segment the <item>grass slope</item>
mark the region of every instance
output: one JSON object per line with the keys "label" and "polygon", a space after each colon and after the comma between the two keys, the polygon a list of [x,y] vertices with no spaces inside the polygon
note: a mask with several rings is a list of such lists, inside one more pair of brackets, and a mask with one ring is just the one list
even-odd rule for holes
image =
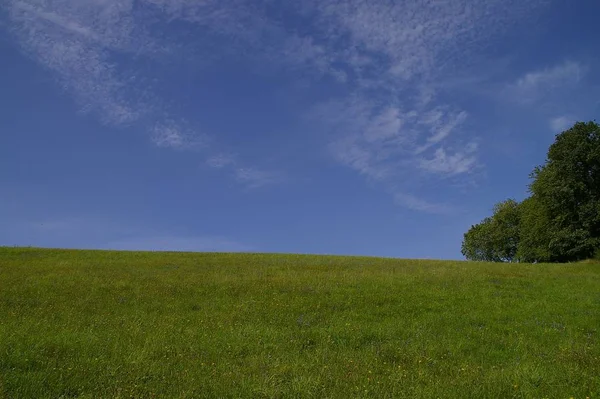
{"label": "grass slope", "polygon": [[0,398],[67,398],[316,397],[321,398],[378,397],[508,398],[513,397],[598,397],[600,393],[600,347],[598,341],[600,322],[600,268],[594,264],[549,265],[499,264],[288,255],[115,252],[0,248]]}

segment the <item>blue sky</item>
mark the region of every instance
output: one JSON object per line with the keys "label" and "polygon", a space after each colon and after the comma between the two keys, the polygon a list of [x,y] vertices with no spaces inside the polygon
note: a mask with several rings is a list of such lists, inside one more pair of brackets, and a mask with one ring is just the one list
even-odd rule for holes
{"label": "blue sky", "polygon": [[311,0],[292,2],[269,0],[6,0],[0,3],[0,245],[165,250],[289,252],[370,255],[414,258],[460,258],[461,235],[473,224],[489,214],[494,203],[509,197],[520,199],[527,195],[528,173],[543,160],[554,135],[577,120],[597,119],[600,108],[599,2],[594,0],[489,0],[405,1]]}

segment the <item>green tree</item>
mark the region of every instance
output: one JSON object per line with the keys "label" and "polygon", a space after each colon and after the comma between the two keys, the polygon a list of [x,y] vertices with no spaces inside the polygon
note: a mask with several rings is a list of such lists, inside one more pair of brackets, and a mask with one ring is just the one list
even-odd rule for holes
{"label": "green tree", "polygon": [[534,169],[529,190],[536,199],[538,210],[538,216],[544,213],[543,218],[548,219],[541,223],[546,225],[546,237],[550,260],[561,262],[583,259],[592,257],[596,249],[600,247],[600,127],[594,122],[580,123],[557,135],[554,143],[550,146],[545,164]]}
{"label": "green tree", "polygon": [[531,196],[523,201],[520,206],[519,243],[516,257],[523,262],[548,262],[552,261],[552,255],[550,245],[552,231],[550,221],[546,211],[536,196]]}
{"label": "green tree", "polygon": [[493,216],[485,219],[480,223],[471,227],[469,231],[465,234],[462,246],[462,252],[465,257],[470,260],[500,262],[516,260],[519,241],[520,205],[514,199],[509,199],[495,205]]}
{"label": "green tree", "polygon": [[472,226],[463,238],[462,253],[467,259],[491,261],[564,262],[590,258],[600,253],[600,126],[594,122],[583,123],[579,121],[571,128],[557,135],[555,141],[549,148],[545,164],[535,168],[530,176],[532,180],[529,186],[531,196],[519,204],[511,199],[495,205],[493,216],[485,219],[479,224]]}
{"label": "green tree", "polygon": [[486,218],[480,223],[472,226],[464,236],[461,252],[468,260],[481,261],[487,261],[492,262],[499,261],[494,249],[494,245],[492,237],[493,233],[492,228],[492,218]]}

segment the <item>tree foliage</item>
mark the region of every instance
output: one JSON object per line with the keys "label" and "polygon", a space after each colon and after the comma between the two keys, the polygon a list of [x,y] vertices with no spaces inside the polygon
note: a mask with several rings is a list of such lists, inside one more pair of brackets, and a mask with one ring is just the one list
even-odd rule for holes
{"label": "tree foliage", "polygon": [[467,259],[483,261],[491,261],[495,262],[506,261],[513,261],[517,253],[519,238],[520,208],[519,204],[513,199],[509,199],[494,206],[494,212],[493,216],[485,219],[479,224],[472,227],[465,235],[462,248],[462,253]]}
{"label": "tree foliage", "polygon": [[500,261],[500,258],[496,256],[492,239],[493,232],[491,227],[492,219],[488,217],[478,224],[472,226],[467,233],[465,233],[461,251],[466,258],[470,260],[495,262],[493,261]]}
{"label": "tree foliage", "polygon": [[580,123],[557,135],[555,141],[549,148],[545,164],[535,168],[530,176],[532,180],[529,186],[531,196],[519,204],[512,200],[505,201],[495,206],[493,216],[472,227],[465,235],[462,248],[463,255],[469,260],[543,262],[564,262],[590,258],[600,249],[600,126],[594,122]]}
{"label": "tree foliage", "polygon": [[548,262],[552,261],[552,254],[549,246],[551,235],[550,222],[545,209],[540,203],[536,196],[531,196],[523,201],[520,205],[521,215],[519,229],[519,241],[517,254],[516,258],[520,261],[525,262]]}

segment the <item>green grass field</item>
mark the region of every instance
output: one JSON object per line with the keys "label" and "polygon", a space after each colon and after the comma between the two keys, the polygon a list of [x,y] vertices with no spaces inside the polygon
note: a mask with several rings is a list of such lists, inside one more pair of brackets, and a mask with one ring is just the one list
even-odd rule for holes
{"label": "green grass field", "polygon": [[591,263],[560,265],[495,264],[347,257],[233,254],[116,252],[0,248],[0,398],[235,398],[349,398],[362,397],[385,398],[421,397],[462,398],[573,398],[600,397],[600,265]]}

